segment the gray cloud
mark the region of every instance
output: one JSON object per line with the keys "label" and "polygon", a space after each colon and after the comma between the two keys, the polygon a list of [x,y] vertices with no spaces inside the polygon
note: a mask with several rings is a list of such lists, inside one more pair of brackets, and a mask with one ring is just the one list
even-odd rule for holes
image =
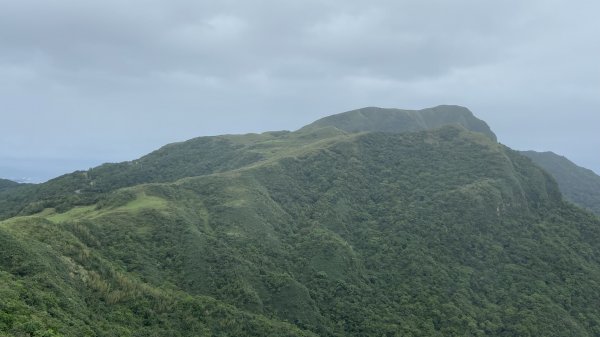
{"label": "gray cloud", "polygon": [[0,176],[14,176],[19,169],[42,180],[78,168],[85,168],[106,161],[129,160],[166,143],[202,135],[297,128],[321,116],[364,106],[419,108],[441,104],[465,104],[493,127],[503,143],[518,149],[554,150],[600,173],[600,160],[596,155],[600,140],[595,129],[600,123],[600,68],[596,65],[600,50],[600,26],[595,23],[600,4],[582,0],[539,0],[490,2],[478,0],[384,1],[217,1],[152,0],[118,1],[0,1],[0,100],[3,104],[0,131]]}

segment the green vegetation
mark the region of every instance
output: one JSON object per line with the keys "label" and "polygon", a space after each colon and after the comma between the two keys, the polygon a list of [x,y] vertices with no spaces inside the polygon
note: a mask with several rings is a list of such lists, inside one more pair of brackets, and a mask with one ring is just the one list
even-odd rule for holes
{"label": "green vegetation", "polygon": [[298,131],[205,138],[168,146],[134,162],[108,165],[62,177],[32,189],[19,187],[1,196],[0,208],[22,204],[20,212],[0,222],[0,336],[599,336],[600,331],[600,219],[564,201],[554,179],[524,156],[495,142],[490,136],[452,123],[436,130],[402,133],[352,132],[329,125],[319,129],[314,125]]}
{"label": "green vegetation", "polygon": [[19,186],[19,183],[17,183],[13,181],[4,179],[0,179],[0,192],[14,188]]}
{"label": "green vegetation", "polygon": [[587,209],[600,216],[600,177],[592,171],[578,166],[564,157],[551,152],[546,152],[524,151],[522,154],[528,157],[541,167],[552,175],[557,181],[561,191],[566,199],[577,205]]}

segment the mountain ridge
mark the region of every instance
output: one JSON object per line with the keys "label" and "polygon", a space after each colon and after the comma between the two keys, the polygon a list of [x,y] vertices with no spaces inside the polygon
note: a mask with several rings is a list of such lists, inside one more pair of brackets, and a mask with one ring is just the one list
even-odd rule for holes
{"label": "mountain ridge", "polygon": [[[69,174],[37,189],[22,187],[0,196],[0,206],[8,198],[29,209],[0,222],[0,299],[0,335],[67,336],[334,336],[594,336],[600,334],[600,219],[564,201],[555,179],[531,160],[482,133],[453,122],[434,129],[411,132],[347,131],[331,125],[314,125],[297,131],[201,138],[164,147],[141,159]],[[43,198],[37,200],[18,194],[26,189]]]}
{"label": "mountain ridge", "polygon": [[5,179],[0,178],[0,191],[2,191],[14,188],[20,185],[20,184],[16,182],[11,180]]}
{"label": "mountain ridge", "polygon": [[[0,192],[0,219],[21,214],[31,214],[50,207],[66,210],[74,205],[90,204],[98,201],[98,195],[115,189],[142,183],[165,182],[190,176],[196,176],[239,168],[272,157],[293,147],[297,148],[342,137],[346,134],[364,130],[363,124],[348,129],[348,118],[352,119],[353,115],[366,113],[371,121],[368,131],[385,131],[397,133],[420,131],[437,128],[446,125],[462,126],[469,130],[483,133],[495,142],[496,138],[485,122],[476,118],[467,108],[456,106],[440,106],[419,111],[377,108],[367,113],[361,109],[335,115],[333,117],[345,119],[345,125],[331,125],[326,117],[308,125],[294,132],[279,131],[256,134],[198,137],[185,141],[166,145],[136,160],[111,164],[104,164],[86,171],[78,171],[55,178],[43,184],[22,186],[18,192],[12,191],[10,195]],[[384,117],[395,116],[392,123],[387,123],[380,112],[384,112]],[[407,119],[411,123],[407,126],[403,127],[401,122]]]}
{"label": "mountain ridge", "polygon": [[521,153],[531,159],[538,165],[554,176],[566,199],[580,206],[593,212],[597,215],[600,215],[600,176],[591,170],[578,166],[567,158],[550,151],[546,152],[522,151]]}

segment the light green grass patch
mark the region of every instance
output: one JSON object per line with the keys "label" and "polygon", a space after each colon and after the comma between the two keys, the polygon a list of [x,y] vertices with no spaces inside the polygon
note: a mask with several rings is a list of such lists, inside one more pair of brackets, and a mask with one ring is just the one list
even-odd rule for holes
{"label": "light green grass patch", "polygon": [[91,206],[81,206],[75,207],[67,212],[61,213],[56,213],[49,215],[45,216],[46,219],[52,222],[57,223],[68,221],[78,220],[80,219],[94,217],[101,213],[95,209],[95,206]]}
{"label": "light green grass patch", "polygon": [[116,208],[112,211],[137,211],[143,209],[162,209],[166,208],[168,203],[165,199],[155,196],[151,196],[142,192],[137,194],[136,198],[125,205]]}
{"label": "light green grass patch", "polygon": [[137,198],[122,206],[111,209],[103,209],[97,210],[95,205],[74,207],[73,209],[63,213],[57,213],[52,209],[47,209],[31,217],[42,217],[54,223],[58,223],[77,220],[94,218],[111,213],[118,212],[136,212],[143,209],[164,209],[167,205],[167,201],[159,197],[146,195],[146,194],[142,192],[137,194]]}

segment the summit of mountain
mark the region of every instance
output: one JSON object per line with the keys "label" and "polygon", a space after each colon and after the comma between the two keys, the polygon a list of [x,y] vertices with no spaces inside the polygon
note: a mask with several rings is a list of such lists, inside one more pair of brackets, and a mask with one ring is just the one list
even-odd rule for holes
{"label": "summit of mountain", "polygon": [[308,125],[301,129],[302,130],[331,126],[349,132],[384,132],[399,133],[419,131],[435,129],[447,125],[460,125],[468,130],[481,133],[495,141],[496,136],[485,122],[475,117],[471,111],[465,107],[453,105],[442,105],[434,107],[420,110],[407,110],[387,108],[371,107],[367,107],[337,114],[322,118]]}
{"label": "summit of mountain", "polygon": [[466,107],[443,105],[421,110],[411,110],[372,108],[364,108],[326,117],[308,125],[294,132],[284,131],[267,132],[259,134],[211,136],[194,138],[187,141],[169,144],[138,159],[119,163],[109,163],[84,171],[78,171],[55,178],[45,183],[33,185],[24,185],[16,191],[11,191],[10,195],[0,190],[0,219],[18,215],[32,214],[46,208],[68,209],[74,205],[90,204],[96,202],[102,194],[116,189],[144,183],[169,182],[187,177],[198,176],[233,170],[262,161],[287,155],[333,142],[357,132],[378,132],[401,133],[430,130],[445,126],[457,126],[482,134],[496,142],[496,137],[485,122],[475,117]]}

